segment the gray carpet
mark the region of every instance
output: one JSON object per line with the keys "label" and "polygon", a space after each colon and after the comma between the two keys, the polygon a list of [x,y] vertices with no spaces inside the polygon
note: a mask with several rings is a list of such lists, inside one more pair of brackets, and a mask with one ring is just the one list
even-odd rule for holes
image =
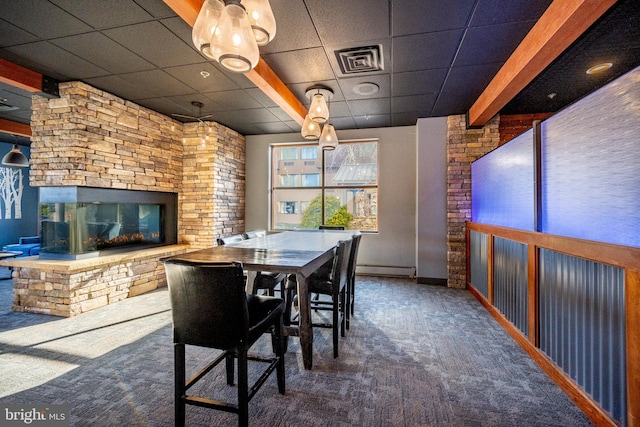
{"label": "gray carpet", "polygon": [[[340,357],[333,360],[330,330],[317,329],[315,333],[313,371],[304,371],[297,338],[291,340],[286,358],[287,374],[287,394],[279,396],[274,374],[250,403],[250,424],[257,426],[590,426],[588,419],[503,330],[467,291],[416,284],[404,279],[357,277],[356,312],[348,336],[340,340]],[[72,426],[173,426],[173,369],[170,317],[166,288],[68,319],[10,312],[10,281],[0,281],[0,403],[70,404]],[[236,415],[194,407],[187,407],[187,423],[194,426],[235,425]],[[236,390],[226,386],[223,378],[214,373],[201,391],[232,399]],[[192,363],[208,359],[216,352],[190,347],[186,353]],[[257,345],[257,352],[269,354],[270,342],[265,336]]]}

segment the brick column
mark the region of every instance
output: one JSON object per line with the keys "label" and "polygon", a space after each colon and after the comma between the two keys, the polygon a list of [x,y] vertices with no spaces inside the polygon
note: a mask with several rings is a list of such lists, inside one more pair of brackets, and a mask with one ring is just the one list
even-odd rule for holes
{"label": "brick column", "polygon": [[466,288],[466,222],[471,219],[471,163],[478,158],[495,148],[499,145],[499,116],[495,117],[481,129],[467,129],[465,115],[448,116],[447,169],[447,235],[448,287]]}

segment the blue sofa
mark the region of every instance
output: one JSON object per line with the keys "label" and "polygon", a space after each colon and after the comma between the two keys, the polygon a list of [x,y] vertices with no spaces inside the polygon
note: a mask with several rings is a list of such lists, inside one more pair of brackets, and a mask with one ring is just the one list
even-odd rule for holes
{"label": "blue sofa", "polygon": [[21,256],[27,256],[38,255],[40,251],[41,243],[39,236],[30,236],[28,237],[19,237],[19,244],[15,244],[5,245],[3,248],[4,251],[11,251],[22,252]]}

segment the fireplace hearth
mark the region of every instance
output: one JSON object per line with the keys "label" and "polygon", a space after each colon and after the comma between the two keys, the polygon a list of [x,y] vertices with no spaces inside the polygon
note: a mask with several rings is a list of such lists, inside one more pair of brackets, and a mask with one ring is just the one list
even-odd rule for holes
{"label": "fireplace hearth", "polygon": [[83,187],[40,187],[40,216],[41,242],[40,258],[69,260],[90,258],[122,251],[134,250],[177,243],[177,193]]}

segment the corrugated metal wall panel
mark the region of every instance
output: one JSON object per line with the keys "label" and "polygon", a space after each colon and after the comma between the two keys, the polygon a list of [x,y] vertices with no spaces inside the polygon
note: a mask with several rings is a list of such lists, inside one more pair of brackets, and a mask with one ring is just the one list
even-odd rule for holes
{"label": "corrugated metal wall panel", "polygon": [[493,290],[494,306],[522,332],[526,335],[528,331],[528,250],[525,244],[495,237],[493,251],[494,261]]}
{"label": "corrugated metal wall panel", "polygon": [[622,269],[562,254],[541,248],[540,255],[539,293],[540,327],[540,348],[605,409],[611,413],[613,418],[626,424],[626,360],[624,274]]}
{"label": "corrugated metal wall panel", "polygon": [[470,231],[470,263],[471,261],[470,272],[471,277],[470,280],[471,284],[486,298],[488,298],[488,235],[474,231]]}

